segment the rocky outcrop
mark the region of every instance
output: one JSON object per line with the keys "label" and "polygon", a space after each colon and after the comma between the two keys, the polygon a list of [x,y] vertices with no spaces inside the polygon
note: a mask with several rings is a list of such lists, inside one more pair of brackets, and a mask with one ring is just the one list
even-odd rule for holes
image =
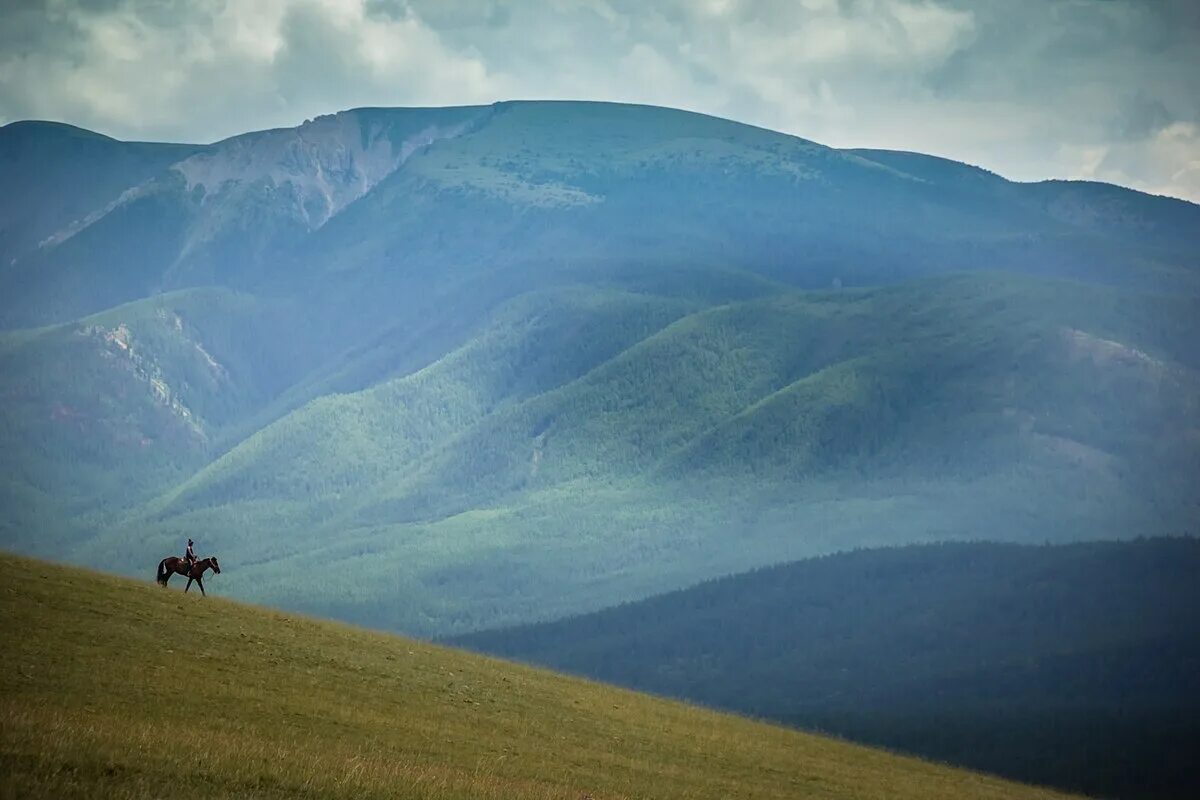
{"label": "rocky outcrop", "polygon": [[470,123],[441,125],[433,122],[406,136],[397,136],[397,128],[386,119],[372,118],[364,112],[350,111],[316,118],[296,128],[273,130],[236,137],[176,164],[173,169],[183,177],[189,196],[199,191],[199,201],[203,207],[219,196],[224,203],[237,203],[236,193],[254,193],[267,186],[277,194],[283,189],[294,201],[294,214],[311,231],[321,226],[352,202],[359,199],[413,155],[438,140],[460,135]]}

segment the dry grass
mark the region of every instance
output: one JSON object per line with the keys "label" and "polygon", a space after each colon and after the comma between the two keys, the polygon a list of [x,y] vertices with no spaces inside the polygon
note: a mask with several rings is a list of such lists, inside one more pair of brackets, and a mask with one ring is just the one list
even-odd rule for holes
{"label": "dry grass", "polygon": [[[422,643],[129,581],[0,554],[0,796],[156,798],[185,791],[204,797],[580,798],[947,798],[1054,797],[1059,795],[1027,787]],[[219,593],[220,577],[208,583]]]}

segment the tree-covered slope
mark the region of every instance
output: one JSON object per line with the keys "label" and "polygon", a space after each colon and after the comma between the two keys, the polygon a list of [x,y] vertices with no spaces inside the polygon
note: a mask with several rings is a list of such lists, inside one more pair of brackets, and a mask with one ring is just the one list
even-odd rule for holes
{"label": "tree-covered slope", "polygon": [[[61,325],[0,334],[0,394],[5,400],[0,424],[4,471],[0,489],[10,500],[4,504],[10,515],[2,522],[9,540],[29,545],[67,523],[61,520],[142,501],[196,471],[217,451],[226,429],[303,375],[303,351],[290,349],[283,331],[287,308],[223,289],[197,289],[159,295]],[[61,515],[59,526],[37,525],[34,516],[38,511]],[[20,499],[23,494],[45,497],[41,503]]]}
{"label": "tree-covered slope", "polygon": [[1200,786],[1192,754],[1200,738],[1196,718],[1200,689],[1200,542],[1169,539],[1061,546],[958,544],[861,551],[758,570],[585,616],[535,626],[482,633],[456,640],[470,647],[635,688],[810,727],[1028,780],[1108,797],[1187,797]]}
{"label": "tree-covered slope", "polygon": [[252,578],[230,578],[241,594],[381,626],[434,633],[572,613],[739,569],[862,545],[945,539],[1069,540],[1190,529],[1198,516],[1189,480],[1200,465],[1194,302],[1105,288],[996,275],[970,275],[869,290],[784,292],[715,307],[637,293],[577,289],[525,295],[502,309],[466,344],[418,371],[356,392],[321,397],[267,425],[156,498],[123,516],[77,552],[100,547],[117,564],[133,565],[157,548],[168,552],[185,532],[241,563],[261,564]]}

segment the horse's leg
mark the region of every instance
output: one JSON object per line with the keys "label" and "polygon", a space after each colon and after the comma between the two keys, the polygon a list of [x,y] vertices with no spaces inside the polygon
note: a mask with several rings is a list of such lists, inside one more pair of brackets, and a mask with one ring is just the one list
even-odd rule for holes
{"label": "horse's leg", "polygon": [[196,582],[202,593],[202,596],[206,596],[201,578],[196,578]]}
{"label": "horse's leg", "polygon": [[185,593],[187,592],[191,585],[193,581],[193,578],[189,577],[188,580],[187,584],[185,587]]}

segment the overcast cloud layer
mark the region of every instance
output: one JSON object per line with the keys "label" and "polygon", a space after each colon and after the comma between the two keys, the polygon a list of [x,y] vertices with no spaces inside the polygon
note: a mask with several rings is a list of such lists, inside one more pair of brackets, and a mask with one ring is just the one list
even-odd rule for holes
{"label": "overcast cloud layer", "polygon": [[452,105],[521,98],[603,99],[682,107],[782,130],[835,146],[868,146],[929,152],[988,167],[1014,179],[1093,178],[1200,201],[1200,0],[693,0],[536,3],[516,0],[0,0],[0,123],[29,118],[61,120],[125,139],[209,141],[254,129],[294,125],[307,118],[355,106]]}

